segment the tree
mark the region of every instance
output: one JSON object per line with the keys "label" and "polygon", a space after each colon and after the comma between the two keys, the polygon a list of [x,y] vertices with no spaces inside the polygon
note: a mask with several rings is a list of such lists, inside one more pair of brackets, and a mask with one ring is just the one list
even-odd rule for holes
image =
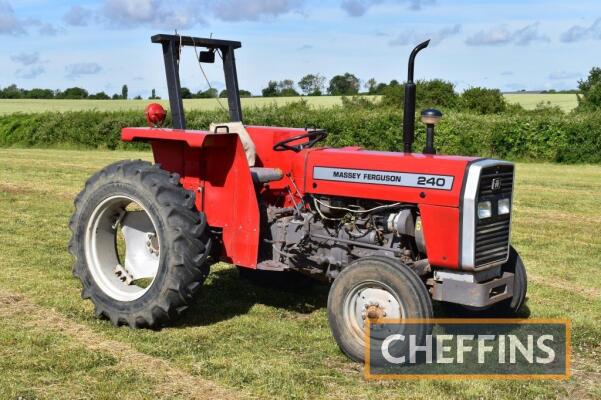
{"label": "tree", "polygon": [[0,97],[7,99],[17,99],[22,97],[23,95],[22,90],[18,88],[15,84],[13,84],[3,89],[0,94]]}
{"label": "tree", "polygon": [[102,100],[108,100],[111,98],[103,91],[101,91],[88,97],[89,99]]}
{"label": "tree", "polygon": [[328,92],[332,95],[354,95],[358,93],[360,85],[359,79],[354,75],[347,72],[343,75],[337,75],[332,78],[329,83]]}
{"label": "tree", "polygon": [[431,80],[421,80],[416,83],[416,103],[423,108],[452,108],[456,106],[458,99],[458,94],[455,92],[453,83],[439,79],[435,79]]}
{"label": "tree", "polygon": [[263,97],[275,97],[279,95],[278,84],[276,81],[269,81],[267,87],[263,89],[262,88],[262,93]]}
{"label": "tree", "polygon": [[278,82],[277,86],[278,90],[278,95],[281,96],[291,97],[292,96],[298,96],[299,94],[294,88],[295,84],[293,80],[289,79],[285,79],[283,80]]}
{"label": "tree", "polygon": [[278,82],[277,86],[280,91],[286,90],[289,89],[294,89],[294,81],[290,79],[285,79],[283,80]]}
{"label": "tree", "polygon": [[142,100],[142,96],[140,95],[138,95],[133,98],[136,100]]}
{"label": "tree", "polygon": [[[416,83],[416,104],[418,108],[452,108],[456,107],[458,100],[458,96],[454,89],[454,85],[450,82],[438,79],[432,80],[421,80]],[[389,106],[402,107],[404,104],[404,97],[405,93],[404,86],[393,80],[385,87],[380,91],[383,95],[382,103]]]}
{"label": "tree", "polygon": [[578,105],[577,110],[582,111],[587,111],[601,109],[601,68],[597,67],[592,67],[586,80],[578,80],[578,87],[581,93],[578,96]]}
{"label": "tree", "polygon": [[182,99],[190,99],[194,97],[192,93],[189,88],[185,87],[181,87],[181,89],[180,91]]}
{"label": "tree", "polygon": [[209,88],[208,90],[202,91],[197,92],[196,96],[193,97],[200,98],[214,98],[218,97],[218,92],[217,90],[213,88]]}
{"label": "tree", "polygon": [[460,105],[466,110],[481,114],[493,114],[505,111],[507,104],[500,90],[496,89],[491,89],[479,87],[472,87],[463,92],[460,98]]}
{"label": "tree", "polygon": [[84,99],[88,97],[89,95],[88,91],[82,88],[76,87],[71,87],[73,88],[68,88],[64,91],[58,94],[56,98],[67,99]]}
{"label": "tree", "polygon": [[128,86],[126,84],[122,86],[121,95],[122,99],[128,100]]}
{"label": "tree", "polygon": [[148,98],[152,100],[157,99],[156,92],[157,91],[153,88],[151,91],[151,96]]}
{"label": "tree", "polygon": [[376,94],[377,88],[377,81],[374,79],[376,78],[371,78],[364,85],[367,90],[369,94]]}
{"label": "tree", "polygon": [[289,88],[289,87],[280,90],[278,95],[284,97],[294,97],[299,96],[299,93],[293,88]]}
{"label": "tree", "polygon": [[[239,92],[240,97],[243,98],[247,98],[252,97],[252,93],[251,92],[246,90],[240,89]],[[219,97],[222,98],[226,98],[228,97],[228,93],[226,89],[224,89],[219,93]]]}
{"label": "tree", "polygon": [[298,85],[301,89],[306,95],[315,96],[321,95],[326,79],[325,77],[319,74],[308,74],[303,77],[298,83]]}
{"label": "tree", "polygon": [[115,93],[116,94],[113,94],[111,98],[113,99],[111,100],[118,100],[122,98],[120,95]]}
{"label": "tree", "polygon": [[375,91],[376,94],[383,94],[384,90],[389,86],[385,83],[379,83],[376,88]]}
{"label": "tree", "polygon": [[50,89],[45,89],[35,88],[25,92],[25,96],[28,98],[33,99],[53,99],[54,97],[54,91]]}
{"label": "tree", "polygon": [[400,85],[393,85],[389,84],[384,86],[381,90],[382,98],[381,102],[385,105],[392,106],[398,108],[404,106],[404,86]]}

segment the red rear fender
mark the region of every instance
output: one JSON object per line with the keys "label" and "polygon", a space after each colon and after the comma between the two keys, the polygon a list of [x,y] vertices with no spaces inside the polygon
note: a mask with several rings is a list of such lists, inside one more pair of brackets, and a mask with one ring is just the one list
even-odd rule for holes
{"label": "red rear fender", "polygon": [[196,207],[205,213],[209,226],[216,228],[222,228],[225,260],[241,266],[255,267],[258,258],[259,236],[259,209],[256,194],[244,150],[241,142],[236,134],[213,134],[201,131],[142,128],[125,128],[122,132],[122,140],[127,141],[141,140],[150,142],[155,160],[163,169],[180,174],[183,187],[196,193]]}

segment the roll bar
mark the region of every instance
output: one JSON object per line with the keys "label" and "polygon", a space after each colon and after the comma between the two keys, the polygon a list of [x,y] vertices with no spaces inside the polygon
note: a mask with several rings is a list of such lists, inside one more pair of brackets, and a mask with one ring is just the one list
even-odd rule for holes
{"label": "roll bar", "polygon": [[242,122],[242,112],[235,60],[234,50],[241,47],[241,42],[207,38],[202,38],[176,35],[158,34],[151,37],[151,42],[162,44],[169,98],[173,124],[174,129],[186,129],[186,123],[183,105],[179,72],[180,47],[191,46],[206,48],[210,52],[202,52],[198,62],[213,62],[215,51],[219,50],[223,58],[223,65],[228,101],[230,122]]}

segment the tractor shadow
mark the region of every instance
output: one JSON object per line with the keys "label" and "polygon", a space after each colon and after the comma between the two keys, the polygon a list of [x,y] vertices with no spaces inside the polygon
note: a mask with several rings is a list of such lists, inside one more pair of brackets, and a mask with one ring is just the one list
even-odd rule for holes
{"label": "tractor shadow", "polygon": [[299,285],[295,281],[267,285],[259,284],[240,277],[237,269],[233,267],[224,268],[220,267],[212,271],[202,289],[202,293],[175,325],[182,328],[200,326],[206,326],[242,315],[247,314],[254,305],[260,304],[302,314],[309,314],[315,311],[326,307],[329,285],[324,284],[317,281],[308,284]]}
{"label": "tractor shadow", "polygon": [[433,304],[435,318],[481,318],[504,319],[512,318],[515,319],[528,319],[531,315],[531,311],[527,304],[528,298],[526,296],[526,300],[516,314],[508,314],[505,312],[496,310],[493,306],[490,310],[481,311],[481,312],[466,309],[455,305],[442,303],[434,301]]}
{"label": "tractor shadow", "polygon": [[[330,285],[308,279],[303,282],[299,282],[292,279],[284,279],[280,282],[274,282],[268,285],[259,283],[240,277],[238,270],[234,267],[221,265],[213,269],[203,287],[201,294],[174,326],[181,328],[201,326],[207,326],[239,316],[247,314],[252,307],[258,304],[306,315],[327,307],[327,299]],[[508,315],[497,314],[493,312],[481,314],[433,301],[434,318],[508,318]],[[531,312],[526,302],[513,318],[529,318]]]}

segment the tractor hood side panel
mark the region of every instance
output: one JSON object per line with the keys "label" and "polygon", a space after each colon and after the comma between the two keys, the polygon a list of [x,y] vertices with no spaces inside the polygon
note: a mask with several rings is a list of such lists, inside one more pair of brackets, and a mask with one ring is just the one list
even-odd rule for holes
{"label": "tractor hood side panel", "polygon": [[420,212],[429,262],[433,265],[454,269],[459,268],[460,226],[460,202],[466,169],[473,158],[367,151],[356,148],[345,148],[341,149],[320,149],[308,152],[306,156],[305,193],[329,196],[362,198],[375,200],[416,204]]}
{"label": "tractor hood side panel", "polygon": [[343,148],[341,149],[319,149],[308,153],[306,158],[305,193],[345,197],[355,197],[385,201],[453,207],[459,207],[463,179],[467,165],[474,158],[371,151],[354,148]]}

